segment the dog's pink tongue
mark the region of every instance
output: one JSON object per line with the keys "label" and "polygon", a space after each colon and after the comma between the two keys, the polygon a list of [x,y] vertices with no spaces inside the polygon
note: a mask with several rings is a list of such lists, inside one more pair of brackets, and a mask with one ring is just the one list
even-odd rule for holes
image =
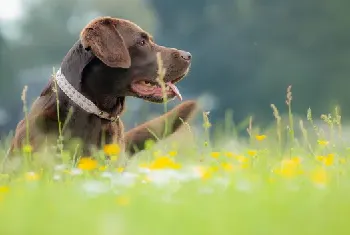
{"label": "dog's pink tongue", "polygon": [[176,85],[170,82],[166,83],[176,95],[181,102],[182,100],[182,96],[180,92],[176,86]]}

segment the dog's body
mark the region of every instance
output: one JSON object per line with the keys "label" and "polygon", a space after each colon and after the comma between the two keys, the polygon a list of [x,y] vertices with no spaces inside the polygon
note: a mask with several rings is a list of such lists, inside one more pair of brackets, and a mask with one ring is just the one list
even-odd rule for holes
{"label": "dog's body", "polygon": [[[102,17],[92,21],[83,29],[79,39],[69,51],[61,64],[61,71],[67,81],[80,93],[95,104],[100,109],[107,113],[112,117],[118,117],[123,113],[125,106],[125,100],[128,95],[159,103],[165,102],[160,86],[155,83],[158,76],[158,67],[157,52],[161,57],[166,71],[164,75],[165,91],[169,100],[180,95],[174,84],[183,78],[188,73],[191,57],[189,53],[172,48],[168,48],[157,45],[149,34],[130,21],[106,17]],[[99,149],[103,143],[107,144],[116,143],[127,152],[133,154],[135,145],[141,151],[146,139],[155,139],[154,134],[161,136],[165,128],[165,119],[169,120],[172,124],[167,136],[181,128],[182,122],[190,119],[195,111],[197,106],[195,101],[184,102],[159,118],[152,120],[125,133],[122,121],[119,117],[114,121],[108,120],[87,111],[82,108],[65,94],[61,87],[57,87],[53,77],[32,106],[27,120],[23,120],[18,124],[12,144],[11,150],[21,149],[25,143],[27,130],[29,126],[29,141],[34,150],[38,150],[47,143],[56,143],[59,133],[58,120],[62,123],[64,139],[78,139],[83,143],[81,156],[89,156],[93,147]]]}

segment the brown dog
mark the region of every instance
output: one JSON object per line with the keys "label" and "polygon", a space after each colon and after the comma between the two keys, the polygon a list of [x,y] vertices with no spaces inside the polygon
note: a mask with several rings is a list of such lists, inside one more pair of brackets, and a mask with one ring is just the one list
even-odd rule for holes
{"label": "brown dog", "polygon": [[90,156],[92,148],[101,148],[103,143],[118,143],[124,151],[133,154],[136,148],[142,150],[147,139],[155,139],[155,135],[161,138],[165,128],[165,119],[171,123],[169,131],[165,136],[168,136],[179,129],[184,121],[188,121],[194,114],[197,106],[195,101],[188,101],[181,104],[162,116],[137,127],[124,134],[123,123],[119,117],[125,108],[125,97],[132,96],[158,103],[165,102],[160,84],[156,82],[159,71],[158,66],[157,53],[160,54],[165,71],[164,80],[167,101],[181,96],[175,85],[179,81],[187,74],[191,63],[191,53],[157,45],[149,34],[130,21],[108,17],[102,17],[92,21],[82,30],[80,38],[69,51],[61,64],[60,73],[53,77],[34,103],[28,115],[27,125],[24,119],[18,124],[12,144],[11,150],[20,149],[26,141],[26,128],[29,127],[29,137],[30,143],[34,150],[38,150],[46,143],[56,143],[59,134],[58,119],[64,126],[63,132],[64,140],[79,139],[83,144],[81,151],[81,156]]}

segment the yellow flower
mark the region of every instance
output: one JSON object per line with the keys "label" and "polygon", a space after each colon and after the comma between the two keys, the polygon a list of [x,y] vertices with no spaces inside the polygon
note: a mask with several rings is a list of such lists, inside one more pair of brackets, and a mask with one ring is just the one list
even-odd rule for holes
{"label": "yellow flower", "polygon": [[326,185],[328,183],[329,179],[328,175],[325,169],[321,167],[319,167],[317,168],[311,172],[311,181],[315,183],[315,184],[322,185]]}
{"label": "yellow flower", "polygon": [[37,173],[33,172],[27,172],[25,175],[26,180],[31,181],[35,181],[39,179],[39,175]]}
{"label": "yellow flower", "polygon": [[316,160],[321,161],[319,162],[323,162],[323,158],[324,160],[325,156],[316,156]]}
{"label": "yellow flower", "polygon": [[118,205],[125,206],[129,204],[130,203],[130,199],[128,197],[124,196],[120,196],[116,198],[118,199],[116,200]]}
{"label": "yellow flower", "polygon": [[267,137],[266,135],[256,135],[255,138],[256,136],[256,140],[261,141],[265,140]]}
{"label": "yellow flower", "polygon": [[120,148],[118,144],[106,144],[103,149],[105,154],[108,156],[114,156],[119,154],[120,152]]}
{"label": "yellow flower", "polygon": [[99,169],[101,171],[105,171],[107,168],[107,166],[100,166]]}
{"label": "yellow flower", "polygon": [[297,164],[299,164],[297,165],[301,164],[302,159],[299,157],[292,157],[291,160]]}
{"label": "yellow flower", "polygon": [[181,168],[181,165],[177,163],[172,159],[166,156],[164,156],[156,159],[151,163],[149,168],[154,170],[159,169],[177,169]]}
{"label": "yellow flower", "polygon": [[112,155],[111,157],[110,155],[110,160],[113,161],[117,161],[118,160],[118,156],[116,155]]}
{"label": "yellow flower", "polygon": [[285,159],[281,161],[279,168],[275,169],[274,172],[275,173],[283,177],[288,178],[292,178],[296,176],[297,175],[302,173],[302,171],[300,168],[300,162],[294,159],[294,158],[292,159]]}
{"label": "yellow flower", "polygon": [[23,150],[24,153],[31,153],[32,151],[32,146],[30,145],[24,145],[22,150]]}
{"label": "yellow flower", "polygon": [[323,140],[318,140],[318,144],[322,146],[327,146],[329,143],[329,141]]}
{"label": "yellow flower", "polygon": [[211,168],[205,167],[199,166],[201,167],[196,168],[198,169],[198,174],[199,172],[200,177],[202,180],[206,180],[212,177],[213,172]]}
{"label": "yellow flower", "polygon": [[225,152],[224,154],[225,156],[230,158],[233,157],[234,157],[234,153],[230,152]]}
{"label": "yellow flower", "polygon": [[257,155],[257,151],[255,150],[248,150],[247,152],[249,156],[253,156],[252,157]]}
{"label": "yellow flower", "polygon": [[177,151],[171,151],[168,153],[171,157],[175,157],[177,155]]}
{"label": "yellow flower", "polygon": [[97,164],[98,165],[96,160],[91,158],[82,158],[79,160],[78,167],[79,169],[84,170],[93,170],[97,168]]}
{"label": "yellow flower", "polygon": [[334,154],[328,154],[326,158],[325,157],[323,161],[324,165],[329,166],[333,165],[334,161]]}
{"label": "yellow flower", "polygon": [[0,193],[7,193],[9,191],[9,187],[7,186],[0,186]]}
{"label": "yellow flower", "polygon": [[329,154],[326,156],[316,156],[316,159],[324,164],[324,165],[329,166],[333,165],[334,161],[334,154]]}
{"label": "yellow flower", "polygon": [[3,195],[9,191],[9,187],[5,186],[0,186],[0,202],[4,200],[5,196]]}
{"label": "yellow flower", "polygon": [[245,163],[248,162],[249,159],[247,157],[240,155],[239,155],[235,157],[236,160],[241,163]]}
{"label": "yellow flower", "polygon": [[233,171],[233,165],[229,163],[222,163],[221,165],[224,170],[227,171]]}
{"label": "yellow flower", "polygon": [[249,168],[250,165],[249,162],[242,162],[239,167],[242,169],[246,169]]}
{"label": "yellow flower", "polygon": [[124,171],[124,168],[122,167],[118,167],[117,170],[120,174],[121,173]]}
{"label": "yellow flower", "polygon": [[216,158],[216,159],[220,157],[220,152],[211,152],[211,157]]}

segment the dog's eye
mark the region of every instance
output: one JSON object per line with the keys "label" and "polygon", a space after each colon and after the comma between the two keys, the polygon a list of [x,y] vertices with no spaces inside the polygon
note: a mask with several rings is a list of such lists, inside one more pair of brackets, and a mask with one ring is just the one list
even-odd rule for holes
{"label": "dog's eye", "polygon": [[138,44],[141,46],[144,46],[146,44],[146,40],[140,40]]}

